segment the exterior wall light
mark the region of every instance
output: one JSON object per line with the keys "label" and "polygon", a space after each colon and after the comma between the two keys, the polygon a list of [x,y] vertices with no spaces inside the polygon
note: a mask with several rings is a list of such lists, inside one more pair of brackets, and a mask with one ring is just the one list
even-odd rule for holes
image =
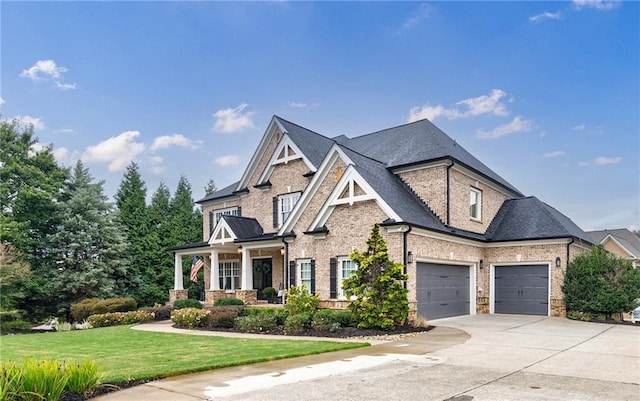
{"label": "exterior wall light", "polygon": [[408,251],[407,254],[407,263],[409,264],[413,263],[414,259],[414,257],[412,251]]}
{"label": "exterior wall light", "polygon": [[561,265],[561,261],[560,257],[556,257],[555,261],[555,265],[556,267],[560,267]]}
{"label": "exterior wall light", "polygon": [[479,268],[482,269],[483,269],[484,266],[483,261],[484,260],[480,259],[479,264]]}
{"label": "exterior wall light", "polygon": [[237,253],[240,254],[242,254],[242,247],[238,247],[237,249]]}
{"label": "exterior wall light", "polygon": [[285,255],[285,250],[284,248],[280,248],[280,255],[283,256]]}

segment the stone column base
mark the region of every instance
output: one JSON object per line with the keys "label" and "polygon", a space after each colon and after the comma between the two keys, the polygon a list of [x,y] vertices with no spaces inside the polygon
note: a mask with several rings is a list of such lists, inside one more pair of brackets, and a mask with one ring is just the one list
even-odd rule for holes
{"label": "stone column base", "polygon": [[237,298],[242,300],[246,305],[250,305],[258,303],[257,300],[257,290],[236,290],[232,292],[228,292],[225,290],[205,290],[205,302],[212,305],[214,304],[216,300],[224,298]]}
{"label": "stone column base", "polygon": [[173,290],[169,290],[169,302],[172,304],[174,301],[184,299],[188,299],[188,290],[177,290],[171,289]]}
{"label": "stone column base", "polygon": [[477,297],[476,300],[477,304],[476,305],[476,313],[479,314],[486,314],[490,313],[489,297]]}
{"label": "stone column base", "polygon": [[235,297],[235,294],[231,293],[227,294],[225,290],[205,290],[205,303],[213,305],[214,304],[216,300],[220,299],[225,298]]}
{"label": "stone column base", "polygon": [[246,305],[250,305],[257,304],[257,290],[236,290],[235,293],[235,297],[241,299]]}
{"label": "stone column base", "polygon": [[552,297],[551,301],[550,316],[559,317],[566,317],[566,309],[565,304],[563,299],[553,299]]}

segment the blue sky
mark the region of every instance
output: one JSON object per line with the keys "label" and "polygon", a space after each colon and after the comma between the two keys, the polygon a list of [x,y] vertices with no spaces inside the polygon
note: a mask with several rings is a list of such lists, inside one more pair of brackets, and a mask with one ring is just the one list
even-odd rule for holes
{"label": "blue sky", "polygon": [[53,144],[58,162],[71,166],[80,157],[96,178],[106,181],[105,192],[113,196],[131,159],[138,162],[150,196],[163,180],[173,191],[181,173],[191,182],[195,199],[202,197],[209,177],[221,188],[238,180],[274,114],[330,137],[342,134],[353,137],[426,117],[526,195],[534,195],[561,211],[584,229],[640,228],[640,11],[639,2],[580,1],[568,2],[1,2],[1,64],[0,99],[2,117],[32,123],[42,144]]}

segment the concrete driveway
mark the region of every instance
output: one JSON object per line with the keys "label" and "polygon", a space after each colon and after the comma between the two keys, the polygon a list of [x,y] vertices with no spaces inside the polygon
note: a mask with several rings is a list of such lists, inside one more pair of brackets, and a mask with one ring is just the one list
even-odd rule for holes
{"label": "concrete driveway", "polygon": [[388,399],[474,401],[491,400],[640,400],[640,327],[623,326],[580,322],[559,318],[513,315],[474,315],[432,321],[436,329],[418,336],[393,342],[380,343],[366,348],[257,364],[165,379],[97,398],[102,401],[123,400],[319,400],[384,400]]}

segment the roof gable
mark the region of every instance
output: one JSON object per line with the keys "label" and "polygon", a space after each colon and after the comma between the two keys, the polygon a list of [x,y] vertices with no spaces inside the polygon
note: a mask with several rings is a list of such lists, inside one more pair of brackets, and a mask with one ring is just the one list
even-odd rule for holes
{"label": "roof gable", "polygon": [[212,233],[208,243],[210,244],[224,244],[228,242],[240,241],[259,237],[263,235],[263,228],[256,219],[229,215],[223,215]]}
{"label": "roof gable", "polygon": [[640,238],[628,229],[613,229],[609,230],[600,230],[587,232],[593,239],[596,243],[603,244],[610,240],[616,243],[633,258],[640,259]]}

